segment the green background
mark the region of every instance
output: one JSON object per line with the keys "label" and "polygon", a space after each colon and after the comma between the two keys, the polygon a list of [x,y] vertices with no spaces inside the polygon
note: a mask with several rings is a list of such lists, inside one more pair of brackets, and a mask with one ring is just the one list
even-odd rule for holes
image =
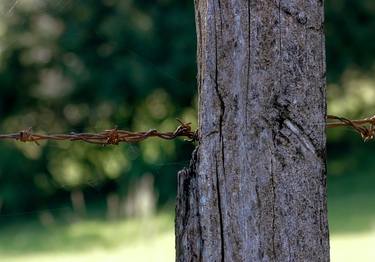
{"label": "green background", "polygon": [[[193,1],[97,0],[76,1],[70,0],[2,0],[0,4],[0,133],[8,133],[32,127],[37,132],[63,133],[76,132],[96,132],[116,126],[122,129],[141,131],[153,128],[163,131],[173,130],[178,124],[175,117],[191,123],[196,127],[196,44]],[[0,259],[11,261],[50,261],[51,257],[65,261],[92,261],[94,255],[101,261],[108,259],[112,261],[126,257],[148,261],[147,252],[155,254],[150,260],[173,260],[173,216],[177,171],[188,164],[194,145],[181,139],[174,141],[151,139],[144,143],[106,147],[81,143],[51,142],[38,145],[15,142],[0,142]],[[362,256],[362,261],[374,261],[375,255],[369,245],[375,238],[375,165],[372,157],[375,147],[374,141],[363,143],[357,134],[348,129],[328,130],[328,197],[333,261],[345,261]],[[328,113],[352,118],[365,117],[375,114],[375,43],[375,2],[371,0],[326,0],[326,32]]]}

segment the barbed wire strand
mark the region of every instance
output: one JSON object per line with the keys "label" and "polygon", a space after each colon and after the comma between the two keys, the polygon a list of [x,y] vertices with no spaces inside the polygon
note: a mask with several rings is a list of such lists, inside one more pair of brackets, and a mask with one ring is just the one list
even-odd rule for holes
{"label": "barbed wire strand", "polygon": [[142,132],[135,132],[120,130],[116,127],[99,133],[77,133],[73,132],[69,134],[39,134],[33,133],[31,128],[15,133],[7,134],[0,134],[0,140],[14,140],[24,142],[33,142],[37,144],[40,141],[46,140],[59,141],[82,141],[84,142],[102,145],[117,145],[120,143],[133,143],[140,142],[151,137],[156,137],[167,140],[171,140],[180,137],[185,137],[190,141],[198,141],[198,135],[197,131],[192,131],[191,127],[191,123],[185,123],[177,119],[180,124],[174,132],[159,132],[154,129]]}
{"label": "barbed wire strand", "polygon": [[[180,124],[174,132],[160,132],[155,129],[141,132],[135,132],[120,130],[117,128],[109,129],[99,133],[77,133],[73,132],[69,134],[41,134],[33,133],[31,128],[15,133],[7,134],[0,134],[0,140],[14,140],[24,142],[32,142],[39,144],[38,142],[43,140],[60,141],[80,141],[102,145],[117,145],[121,143],[135,143],[143,141],[151,137],[155,137],[167,140],[172,140],[178,137],[186,137],[188,141],[198,141],[198,130],[193,131],[191,127],[191,123],[185,123],[178,119],[177,120]],[[328,115],[327,120],[326,127],[329,128],[350,127],[360,134],[363,140],[366,141],[374,139],[375,135],[375,116],[363,119],[356,120],[352,120],[342,117],[332,115]]]}
{"label": "barbed wire strand", "polygon": [[374,139],[375,135],[375,115],[371,117],[366,118],[357,120],[352,120],[342,117],[340,117],[332,115],[328,115],[327,118],[327,122],[326,127],[329,128],[349,127],[353,129],[358,133],[360,134],[362,138],[365,142]]}

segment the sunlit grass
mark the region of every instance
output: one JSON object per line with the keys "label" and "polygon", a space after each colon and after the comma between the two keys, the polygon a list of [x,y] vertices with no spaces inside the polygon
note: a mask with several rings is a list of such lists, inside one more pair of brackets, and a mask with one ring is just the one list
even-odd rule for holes
{"label": "sunlit grass", "polygon": [[331,262],[351,262],[356,261],[367,262],[371,262],[375,261],[375,251],[374,247],[375,239],[375,230],[359,233],[332,235],[331,240]]}
{"label": "sunlit grass", "polygon": [[[11,262],[40,262],[49,261],[65,262],[128,261],[141,261],[162,262],[174,261],[174,238],[173,211],[147,218],[122,220],[117,222],[111,222],[104,220],[86,220],[72,224],[60,223],[46,227],[41,226],[39,222],[14,222],[0,228],[0,261]],[[329,159],[328,164],[329,177],[328,182],[328,203],[331,245],[331,262],[350,262],[354,261],[369,262],[375,261],[375,208],[374,204],[375,196],[375,175],[373,174],[374,166],[371,152],[375,149],[375,144],[367,143],[365,151],[362,147],[351,149],[350,152],[360,157],[361,161],[357,162],[348,157],[343,159]],[[342,151],[346,149],[331,147],[331,151],[335,150]],[[339,161],[337,165],[335,161]]]}
{"label": "sunlit grass", "polygon": [[26,254],[21,252],[19,255],[15,254],[9,255],[0,255],[0,260],[6,262],[52,262],[50,261],[59,262],[96,262],[109,261],[113,262],[120,261],[136,261],[145,262],[154,261],[158,262],[167,261],[174,261],[174,239],[173,230],[160,235],[156,238],[150,240],[146,238],[141,242],[137,241],[133,243],[124,244],[120,242],[120,243],[112,248],[93,247],[92,249],[87,249],[80,252],[69,252],[59,251],[51,252],[47,251],[38,253]]}
{"label": "sunlit grass", "polygon": [[[162,262],[174,261],[174,245],[173,214],[160,214],[157,216],[146,219],[135,219],[113,222],[98,220],[84,221],[68,225],[61,224],[45,228],[36,223],[21,224],[17,223],[9,227],[0,230],[0,261],[11,262],[45,262],[49,261],[64,262],[128,261],[152,262],[164,261]],[[366,262],[375,261],[375,251],[373,247],[375,240],[375,220],[372,228],[367,227],[366,230],[344,233],[335,229],[331,234],[331,261],[336,262],[357,261]],[[339,217],[332,217],[331,224],[335,223]],[[348,223],[357,222],[349,219]],[[340,219],[345,221],[345,217]]]}
{"label": "sunlit grass", "polygon": [[[332,196],[329,200],[329,217],[330,231],[331,261],[334,262],[351,262],[356,261],[367,262],[371,262],[375,261],[375,251],[374,247],[375,239],[375,211],[373,207],[374,198],[374,194],[362,190],[363,192],[354,194],[348,191],[348,195]],[[351,186],[355,187],[354,180]],[[364,184],[366,180],[362,178]]]}

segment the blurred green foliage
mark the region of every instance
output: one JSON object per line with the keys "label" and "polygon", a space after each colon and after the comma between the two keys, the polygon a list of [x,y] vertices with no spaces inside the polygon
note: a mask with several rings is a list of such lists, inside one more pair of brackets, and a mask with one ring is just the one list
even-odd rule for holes
{"label": "blurred green foliage", "polygon": [[[194,9],[192,0],[173,1],[169,0],[149,1],[121,0],[32,0],[26,1],[2,0],[0,4],[0,133],[12,132],[32,126],[35,131],[62,132],[99,131],[116,126],[131,130],[146,130],[152,128],[163,130],[172,130],[177,126],[176,117],[196,124],[196,74]],[[159,208],[174,201],[177,170],[187,165],[194,145],[181,141],[169,141],[149,140],[144,143],[114,147],[103,147],[78,143],[43,143],[39,146],[10,142],[0,143],[0,213],[6,214],[57,207],[70,200],[70,192],[82,190],[86,199],[100,206],[108,205],[104,199],[114,191],[122,200],[136,191],[137,182],[143,177],[153,177],[154,193]],[[329,112],[349,116],[367,115],[373,110],[375,94],[374,70],[375,44],[375,2],[371,0],[326,0],[326,17]],[[341,150],[350,150],[362,142],[355,136],[351,136],[345,131],[334,131],[329,133],[328,147],[331,160],[339,159]],[[335,163],[330,170],[334,174],[347,174],[349,169]],[[363,160],[352,155],[346,164],[353,162],[358,164]]]}
{"label": "blurred green foliage", "polygon": [[327,77],[329,82],[337,82],[341,79],[343,74],[349,69],[355,69],[364,72],[373,71],[374,67],[375,47],[374,43],[375,37],[374,33],[375,25],[375,2],[372,0],[327,0],[325,3],[325,10],[326,24],[325,22],[326,33],[327,63],[328,73]]}
{"label": "blurred green foliage", "polygon": [[[115,126],[130,130],[147,130],[153,128],[171,131],[177,126],[176,117],[196,123],[194,100],[195,86],[195,47],[193,3],[189,1],[131,1],[105,0],[101,1],[45,0],[17,1],[5,0],[0,2],[0,129],[1,133],[18,131],[28,127],[34,127],[35,131],[62,132],[100,131]],[[104,147],[75,143],[44,143],[40,146],[15,143],[0,143],[0,199],[4,213],[49,208],[69,199],[69,191],[74,190],[84,190],[87,199],[103,197],[113,190],[125,198],[137,179],[145,175],[153,175],[159,205],[165,204],[174,199],[177,170],[186,164],[194,145],[180,141],[174,142],[151,140],[138,145],[122,145],[118,147]]]}
{"label": "blurred green foliage", "polygon": [[85,262],[122,261],[155,262],[159,261],[163,262],[174,261],[174,250],[173,213],[162,213],[157,216],[144,219],[128,219],[111,223],[99,219],[87,220],[72,224],[60,223],[46,227],[41,225],[35,221],[28,221],[25,223],[16,223],[2,229],[0,237],[0,260],[8,262],[60,262],[64,261]]}

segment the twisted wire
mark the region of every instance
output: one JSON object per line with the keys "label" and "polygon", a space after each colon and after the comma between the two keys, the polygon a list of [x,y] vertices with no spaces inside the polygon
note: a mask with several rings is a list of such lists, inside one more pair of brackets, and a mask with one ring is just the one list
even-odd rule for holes
{"label": "twisted wire", "polygon": [[154,129],[148,131],[138,132],[133,132],[124,130],[120,130],[117,128],[109,129],[99,133],[77,133],[73,132],[69,134],[41,134],[33,133],[31,128],[15,133],[7,134],[0,134],[0,140],[14,140],[24,142],[33,142],[38,144],[39,141],[47,140],[56,141],[82,141],[84,142],[102,145],[117,145],[121,143],[133,143],[140,142],[151,137],[155,137],[167,140],[172,140],[178,137],[185,137],[190,141],[198,141],[198,132],[191,129],[191,123],[185,123],[179,120],[177,120],[180,124],[174,132],[160,132]]}
{"label": "twisted wire", "polygon": [[[105,130],[99,133],[77,133],[73,132],[69,134],[41,134],[33,133],[32,128],[25,129],[19,132],[8,134],[0,134],[0,140],[14,140],[24,142],[32,142],[39,144],[38,142],[43,140],[60,141],[80,141],[102,145],[117,145],[121,143],[135,143],[140,142],[152,137],[155,137],[166,140],[172,140],[178,137],[185,137],[189,141],[198,141],[198,130],[193,131],[191,127],[191,123],[185,123],[177,119],[180,124],[174,132],[160,132],[155,129],[139,132],[133,132],[124,130],[120,130],[116,127],[112,129]],[[350,127],[360,134],[363,140],[366,141],[371,140],[375,138],[375,116],[357,120],[352,120],[342,117],[332,115],[328,115],[327,118],[326,128]]]}
{"label": "twisted wire", "polygon": [[328,115],[327,118],[327,122],[326,127],[328,128],[349,127],[353,129],[358,133],[359,133],[364,141],[368,141],[374,139],[375,135],[375,116],[357,120],[352,120],[342,117],[340,117],[332,115]]}

